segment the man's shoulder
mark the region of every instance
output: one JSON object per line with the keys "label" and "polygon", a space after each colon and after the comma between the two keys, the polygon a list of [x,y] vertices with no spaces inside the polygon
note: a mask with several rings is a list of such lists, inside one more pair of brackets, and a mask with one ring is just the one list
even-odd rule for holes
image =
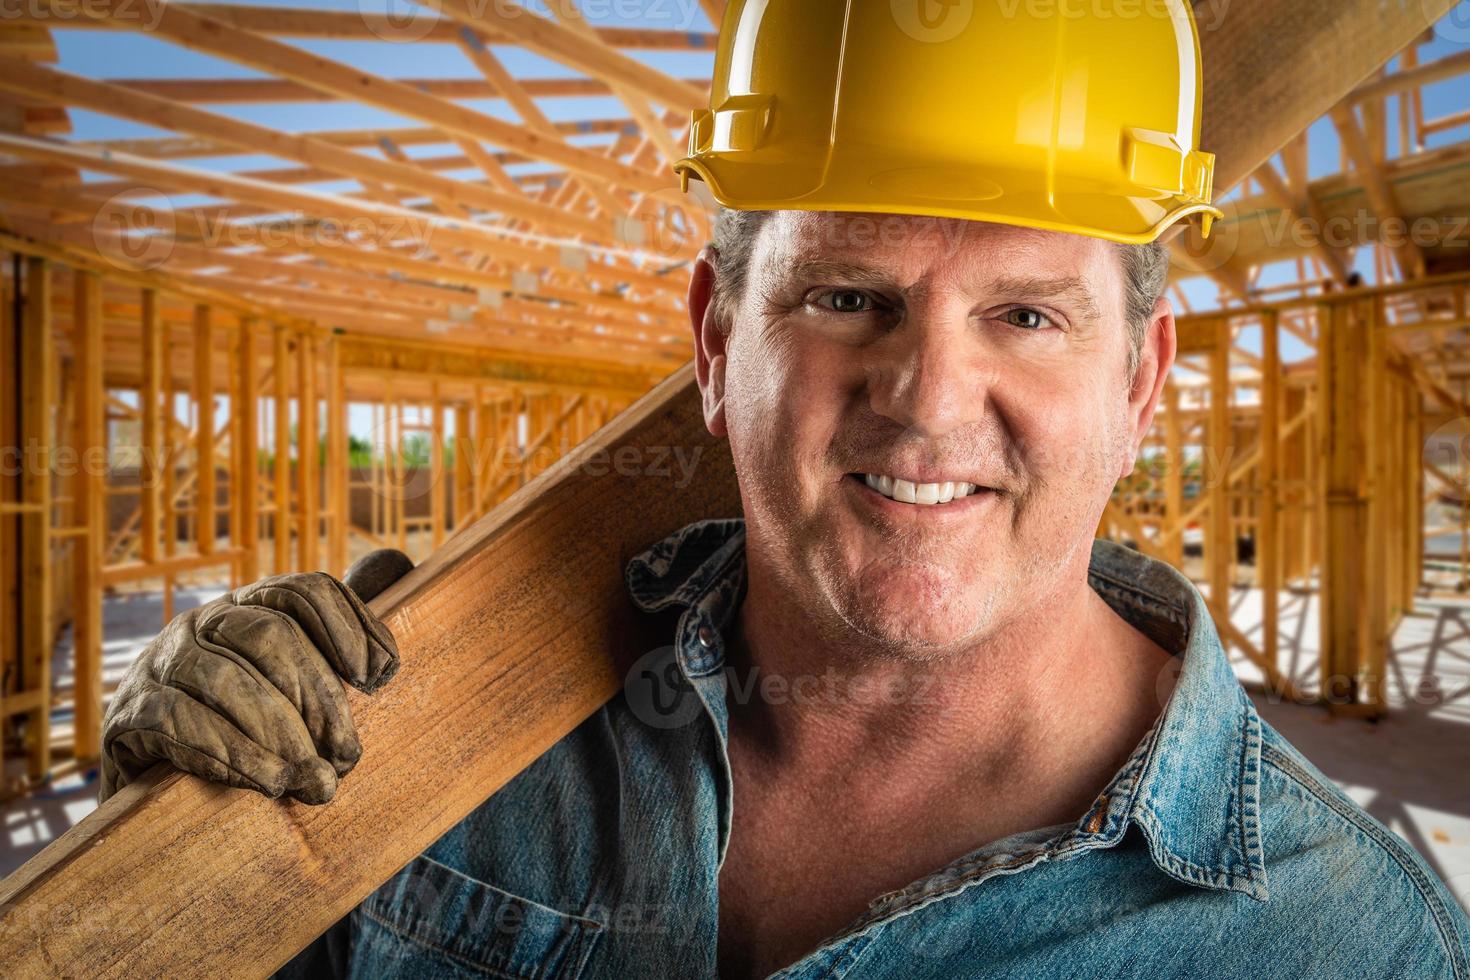
{"label": "man's shoulder", "polygon": [[1470,978],[1470,921],[1452,893],[1418,852],[1350,797],[1273,728],[1263,720],[1259,793],[1259,827],[1244,830],[1258,833],[1264,850],[1271,904],[1281,913],[1271,919],[1287,922],[1306,939],[1335,947],[1334,962],[1360,961],[1368,976],[1386,970],[1383,975]]}

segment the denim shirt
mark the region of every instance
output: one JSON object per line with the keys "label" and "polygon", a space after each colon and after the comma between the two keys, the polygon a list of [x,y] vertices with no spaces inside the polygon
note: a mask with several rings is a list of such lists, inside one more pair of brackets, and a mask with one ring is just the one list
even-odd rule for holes
{"label": "denim shirt", "polygon": [[[985,844],[899,890],[874,897],[866,910],[777,978],[1060,978],[1110,976],[1242,978],[1293,977],[1469,978],[1470,921],[1419,854],[1342,792],[1259,717],[1229,665],[1204,601],[1189,581],[1170,566],[1099,539],[1092,545],[1089,584],[1128,622],[1181,661],[1175,687],[1155,724],[1086,812],[1073,823],[1041,828]],[[745,592],[744,525],[739,519],[692,523],[631,560],[624,575],[633,601],[643,612],[677,615],[673,644],[645,655],[629,673],[625,689],[392,878],[281,972],[283,976],[586,978],[707,978],[717,976],[718,881],[733,818],[723,641]]]}

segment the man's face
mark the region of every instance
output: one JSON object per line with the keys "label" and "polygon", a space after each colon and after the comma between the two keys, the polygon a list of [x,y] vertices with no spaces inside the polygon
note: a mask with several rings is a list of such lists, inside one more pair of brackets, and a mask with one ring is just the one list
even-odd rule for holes
{"label": "man's face", "polygon": [[786,211],[770,216],[753,250],[748,287],[727,339],[713,333],[696,284],[690,295],[702,348],[700,374],[710,428],[730,439],[746,512],[748,539],[788,593],[823,627],[856,630],[877,653],[926,658],[961,652],[1054,593],[1086,557],[1100,516],[1116,480],[1128,472],[1159,393],[1155,380],[1173,357],[1173,324],[1162,302],[1151,326],[1137,383],[1128,387],[1124,272],[1116,249],[1099,239],[953,219]]}

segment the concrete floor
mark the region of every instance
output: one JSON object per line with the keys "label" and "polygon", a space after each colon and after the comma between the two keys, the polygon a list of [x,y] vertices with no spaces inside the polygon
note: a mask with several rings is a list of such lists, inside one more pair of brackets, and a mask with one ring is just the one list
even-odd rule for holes
{"label": "concrete floor", "polygon": [[[1323,708],[1271,701],[1261,692],[1259,671],[1241,656],[1234,664],[1263,717],[1372,814],[1419,851],[1470,912],[1470,600],[1420,600],[1416,613],[1406,618],[1397,630],[1391,655],[1390,717],[1377,723],[1331,718]],[[68,778],[5,807],[0,842],[0,876],[7,874],[95,808],[96,772]],[[119,676],[162,623],[161,599],[155,592],[109,597],[104,614],[106,680]],[[1285,595],[1280,617],[1281,663],[1304,690],[1316,688],[1317,628],[1315,595]],[[1242,589],[1233,594],[1234,621],[1260,643],[1260,593]],[[176,612],[215,597],[223,588],[199,587],[176,592]],[[69,651],[59,652],[58,677],[70,676]],[[57,713],[55,724],[70,725],[69,713]]]}

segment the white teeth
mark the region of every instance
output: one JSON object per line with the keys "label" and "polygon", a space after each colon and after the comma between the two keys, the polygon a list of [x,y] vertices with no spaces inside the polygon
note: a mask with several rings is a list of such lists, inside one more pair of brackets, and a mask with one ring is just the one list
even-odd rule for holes
{"label": "white teeth", "polygon": [[964,482],[917,483],[884,475],[864,474],[864,482],[872,489],[892,499],[907,503],[921,505],[934,505],[947,503],[968,496],[977,491],[976,485]]}

